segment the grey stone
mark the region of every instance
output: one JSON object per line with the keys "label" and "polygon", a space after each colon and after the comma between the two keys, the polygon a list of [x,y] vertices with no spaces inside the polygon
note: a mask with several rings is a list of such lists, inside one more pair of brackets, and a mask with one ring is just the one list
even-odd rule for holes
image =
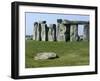
{"label": "grey stone", "polygon": [[60,41],[65,41],[65,37],[66,27],[64,24],[59,24],[58,22],[58,27],[57,36],[57,40]]}
{"label": "grey stone", "polygon": [[71,24],[70,31],[70,41],[77,41],[78,35],[78,25],[76,24],[72,25]]}
{"label": "grey stone", "polygon": [[83,37],[85,38],[82,39],[86,40],[89,40],[89,24],[85,24],[84,27],[84,33]]}
{"label": "grey stone", "polygon": [[51,29],[51,33],[50,32],[49,35],[51,34],[52,35],[52,40],[54,41],[58,40],[56,38],[56,24],[50,24],[49,27]]}
{"label": "grey stone", "polygon": [[70,40],[70,24],[65,24],[66,28],[66,30],[64,34],[65,34],[65,40],[66,42]]}
{"label": "grey stone", "polygon": [[38,22],[34,22],[33,31],[33,40],[38,40]]}
{"label": "grey stone", "polygon": [[44,60],[49,59],[53,59],[58,57],[56,53],[52,52],[43,52],[41,53],[37,53],[37,54],[34,58],[34,60]]}
{"label": "grey stone", "polygon": [[41,28],[41,37],[42,41],[45,41],[46,36],[45,32],[46,34],[46,29],[45,28],[46,24],[42,23],[41,26],[42,30]]}
{"label": "grey stone", "polygon": [[48,40],[51,41],[53,41],[53,31],[52,30],[53,28],[49,26],[48,36]]}

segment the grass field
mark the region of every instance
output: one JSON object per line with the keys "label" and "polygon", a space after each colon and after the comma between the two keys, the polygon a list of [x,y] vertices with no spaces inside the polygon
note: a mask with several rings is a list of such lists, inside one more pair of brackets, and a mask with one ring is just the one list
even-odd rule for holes
{"label": "grass field", "polygon": [[[48,67],[59,66],[75,66],[84,65],[88,65],[89,63],[89,42],[83,41],[85,42],[80,41],[82,42],[49,42],[51,41],[46,42],[40,41],[26,40],[25,49],[26,50],[25,57],[25,67],[28,68],[44,67]],[[34,56],[38,53],[40,53],[41,52],[54,52],[60,57],[55,59],[41,60],[34,60]]]}

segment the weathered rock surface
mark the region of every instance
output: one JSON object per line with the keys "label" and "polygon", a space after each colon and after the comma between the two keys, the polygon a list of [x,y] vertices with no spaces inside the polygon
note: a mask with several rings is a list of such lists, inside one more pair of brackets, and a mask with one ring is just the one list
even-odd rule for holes
{"label": "weathered rock surface", "polygon": [[51,59],[58,58],[57,54],[53,52],[45,52],[41,53],[37,53],[37,55],[33,58],[36,60],[42,60]]}

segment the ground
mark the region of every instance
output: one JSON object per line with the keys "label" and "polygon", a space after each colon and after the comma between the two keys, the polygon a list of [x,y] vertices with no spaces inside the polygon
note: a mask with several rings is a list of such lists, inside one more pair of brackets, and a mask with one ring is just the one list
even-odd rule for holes
{"label": "ground", "polygon": [[[44,67],[54,67],[58,66],[56,67],[61,66],[77,66],[88,65],[89,63],[89,43],[88,41],[72,42],[53,42],[47,41],[49,42],[38,41],[30,40],[26,40],[25,49],[26,50],[25,53],[25,67],[28,68]],[[34,55],[35,57],[37,53],[41,53],[39,52],[55,52],[59,57],[60,58],[45,60],[34,60]]]}

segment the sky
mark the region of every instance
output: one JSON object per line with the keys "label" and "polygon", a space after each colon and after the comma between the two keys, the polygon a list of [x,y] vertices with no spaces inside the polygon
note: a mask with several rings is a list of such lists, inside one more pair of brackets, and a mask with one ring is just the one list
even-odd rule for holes
{"label": "sky", "polygon": [[[41,13],[29,12],[25,12],[25,17],[26,25],[25,23],[26,27],[26,35],[32,35],[33,31],[34,24],[33,26],[34,22],[43,21],[47,20],[45,21],[47,21],[47,25],[52,24],[57,24],[57,19],[63,19],[67,20],[71,20],[75,21],[73,20],[80,21],[89,21],[89,16],[88,15],[84,15],[72,14],[60,14],[56,13],[58,14],[52,13]],[[78,34],[81,35],[83,34],[83,26],[81,25],[79,25],[78,30]]]}

